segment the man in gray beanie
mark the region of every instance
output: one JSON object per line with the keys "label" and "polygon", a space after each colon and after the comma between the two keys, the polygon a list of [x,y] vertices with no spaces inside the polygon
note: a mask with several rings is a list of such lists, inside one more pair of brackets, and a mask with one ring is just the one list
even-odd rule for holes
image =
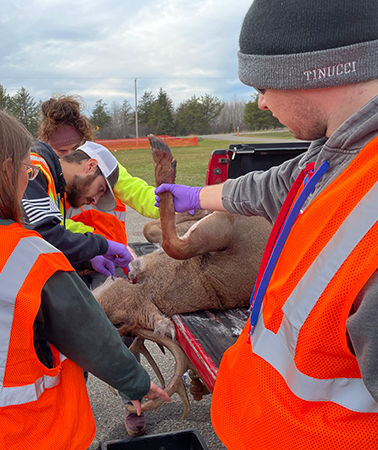
{"label": "man in gray beanie", "polygon": [[218,372],[212,403],[212,421],[215,431],[228,449],[313,450],[339,449],[348,450],[377,448],[378,444],[378,186],[378,2],[371,0],[255,0],[245,17],[240,36],[239,75],[242,82],[255,88],[259,93],[259,108],[269,110],[298,138],[312,141],[307,153],[264,172],[253,172],[220,185],[201,187],[163,185],[155,190],[158,206],[161,192],[169,191],[173,193],[176,212],[197,208],[227,211],[233,213],[262,216],[274,224],[251,301],[251,316],[236,344],[225,352]]}

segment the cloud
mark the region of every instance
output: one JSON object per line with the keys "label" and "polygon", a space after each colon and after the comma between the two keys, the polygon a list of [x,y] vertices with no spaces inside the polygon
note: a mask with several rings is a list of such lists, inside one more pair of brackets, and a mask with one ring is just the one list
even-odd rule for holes
{"label": "cloud", "polygon": [[13,95],[21,86],[25,87],[36,100],[45,100],[54,92],[80,94],[91,107],[100,97],[107,103],[127,99],[133,103],[136,78],[139,97],[147,90],[156,94],[160,87],[164,89],[176,105],[194,95],[212,94],[226,100],[236,94],[241,98],[248,99],[252,89],[242,86],[237,77],[237,64],[238,36],[243,18],[249,6],[245,1],[213,0],[161,0],[140,2],[136,0],[124,2],[117,0],[68,1],[58,0],[20,0],[6,3],[5,11],[0,20],[0,83]]}

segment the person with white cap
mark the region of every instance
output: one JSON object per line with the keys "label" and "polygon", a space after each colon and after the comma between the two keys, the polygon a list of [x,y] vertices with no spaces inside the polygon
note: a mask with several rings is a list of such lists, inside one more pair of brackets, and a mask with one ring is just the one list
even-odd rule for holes
{"label": "person with white cap", "polygon": [[132,258],[125,245],[105,239],[102,235],[90,233],[73,233],[64,226],[65,220],[65,201],[76,208],[86,204],[94,204],[104,211],[112,210],[116,203],[112,189],[118,179],[118,162],[104,146],[91,142],[85,143],[74,152],[59,159],[49,145],[40,142],[36,142],[37,152],[31,154],[31,163],[40,167],[40,172],[35,180],[31,181],[26,190],[22,203],[25,214],[25,219],[29,227],[37,231],[49,242],[61,250],[77,270],[92,269],[96,270],[107,276],[115,276],[115,265],[122,267],[127,267]]}
{"label": "person with white cap", "polygon": [[[73,232],[65,226],[66,222],[65,218],[67,203],[71,207],[78,208],[83,205],[94,205],[101,211],[105,212],[112,211],[116,206],[113,189],[118,180],[119,170],[119,164],[110,151],[103,146],[94,142],[87,141],[72,152],[68,152],[65,156],[59,158],[50,146],[38,140],[36,144],[38,153],[31,153],[31,162],[40,168],[40,172],[35,180],[29,182],[25,195],[22,201],[29,227],[41,234],[43,238],[62,251],[75,269],[81,272],[86,269],[96,271],[103,276],[116,276],[116,267],[127,268],[132,259],[126,245],[107,239],[100,234],[89,232]],[[143,412],[139,415],[129,412],[125,407],[125,424],[127,432],[132,436],[139,436],[145,432],[145,417]],[[126,336],[121,339],[127,347],[131,344],[133,338]],[[88,286],[87,278],[93,279],[93,274],[81,276]],[[129,402],[122,398],[124,403]]]}

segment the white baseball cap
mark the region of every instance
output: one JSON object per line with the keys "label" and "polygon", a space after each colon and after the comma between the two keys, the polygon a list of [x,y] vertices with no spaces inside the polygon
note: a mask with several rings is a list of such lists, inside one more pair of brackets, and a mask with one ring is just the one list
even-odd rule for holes
{"label": "white baseball cap", "polygon": [[108,187],[105,194],[100,197],[96,205],[98,209],[104,212],[114,210],[116,206],[116,201],[112,190],[118,180],[119,172],[118,164],[117,160],[106,147],[91,141],[86,141],[85,143],[76,149],[76,151],[81,151],[87,154],[91,158],[96,160],[99,168],[104,177]]}

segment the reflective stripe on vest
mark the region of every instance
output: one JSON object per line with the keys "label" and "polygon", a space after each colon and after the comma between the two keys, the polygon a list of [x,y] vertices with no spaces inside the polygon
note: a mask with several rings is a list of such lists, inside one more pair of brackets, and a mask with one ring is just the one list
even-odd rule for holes
{"label": "reflective stripe on vest", "polygon": [[48,194],[55,204],[60,208],[60,202],[59,197],[58,197],[56,192],[54,180],[49,167],[45,159],[34,153],[30,153],[31,164],[38,166],[45,176],[48,182]]}
{"label": "reflective stripe on vest", "polygon": [[[70,206],[67,210],[66,217],[68,219],[76,220],[74,218],[74,217],[84,211],[94,209],[101,212],[103,212],[94,205],[83,205],[79,208],[74,208]],[[111,211],[107,211],[106,214],[111,214],[115,216],[118,220],[124,223],[125,223],[126,219],[126,208],[124,204],[122,204],[116,199],[117,203],[117,207],[113,210]]]}
{"label": "reflective stripe on vest", "polygon": [[115,209],[110,213],[113,213],[116,218],[120,221],[124,223],[125,223],[126,219],[126,211],[123,211]]}
{"label": "reflective stripe on vest", "polygon": [[[42,253],[56,253],[57,249],[39,237],[35,236],[29,236],[21,239],[9,258],[0,274],[0,307],[1,311],[0,320],[0,407],[27,403],[37,400],[46,388],[50,388],[55,386],[59,383],[60,375],[52,377],[46,375],[36,380],[34,384],[24,386],[8,387],[3,386],[11,332],[14,314],[14,309],[16,300],[18,293],[30,271],[38,257]],[[62,361],[66,358],[62,355]]]}
{"label": "reflective stripe on vest", "polygon": [[370,394],[360,378],[317,379],[307,376],[297,369],[294,360],[299,332],[309,314],[332,279],[353,250],[369,230],[378,221],[378,212],[370,206],[378,203],[378,182],[355,207],[307,271],[291,294],[283,307],[284,317],[277,335],[265,328],[261,312],[252,338],[253,352],[261,357],[274,367],[282,376],[293,393],[301,399],[309,401],[330,401],[356,412],[378,412],[378,404]]}

